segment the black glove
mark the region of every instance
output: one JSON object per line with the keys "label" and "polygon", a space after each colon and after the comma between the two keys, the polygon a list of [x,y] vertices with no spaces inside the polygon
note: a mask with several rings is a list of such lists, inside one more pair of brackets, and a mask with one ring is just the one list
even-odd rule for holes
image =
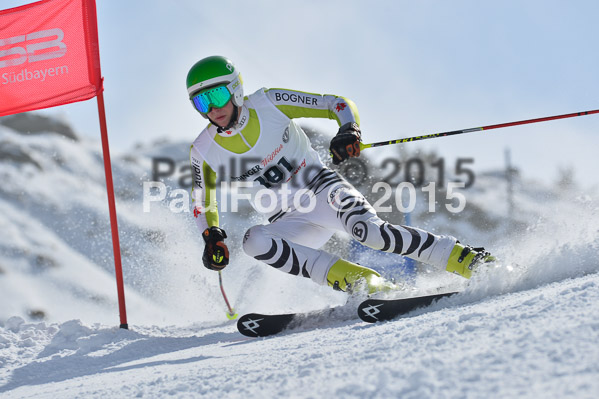
{"label": "black glove", "polygon": [[205,267],[211,270],[222,270],[229,262],[229,252],[224,240],[227,236],[224,230],[220,229],[219,227],[213,226],[203,232],[203,237],[206,245],[204,251],[202,259]]}
{"label": "black glove", "polygon": [[333,163],[337,165],[351,157],[358,157],[360,153],[361,132],[359,126],[354,122],[348,122],[340,127],[338,133],[330,142],[330,151],[333,156]]}

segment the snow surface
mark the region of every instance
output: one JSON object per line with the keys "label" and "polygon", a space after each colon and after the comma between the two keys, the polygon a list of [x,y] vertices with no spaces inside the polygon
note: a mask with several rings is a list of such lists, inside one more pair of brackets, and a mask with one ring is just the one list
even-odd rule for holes
{"label": "snow surface", "polygon": [[599,331],[599,275],[595,273],[520,292],[483,298],[480,292],[469,293],[434,304],[435,311],[415,311],[411,317],[375,325],[353,320],[326,322],[316,328],[293,331],[273,338],[251,339],[240,336],[231,324],[214,327],[136,327],[131,331],[97,325],[87,326],[76,320],[59,324],[27,323],[17,317],[9,319],[0,333],[1,362],[0,395],[7,398],[106,397],[304,397],[499,398],[510,397],[533,398],[596,398],[599,391],[599,346],[597,342]]}
{"label": "snow surface", "polygon": [[[428,293],[441,286],[463,289],[463,293],[397,320],[373,325],[358,320],[354,300],[345,305],[345,295],[261,265],[232,247],[233,263],[222,273],[229,298],[239,313],[305,311],[341,305],[334,319],[314,321],[273,338],[245,339],[226,318],[216,275],[200,265],[201,250],[189,212],[173,213],[168,202],[154,203],[149,214],[141,210],[142,181],[149,181],[151,155],[186,158],[187,145],[166,142],[113,160],[125,274],[129,330],[119,329],[102,165],[98,142],[72,140],[56,135],[24,136],[0,125],[0,149],[5,155],[0,164],[0,384],[0,398],[111,397],[264,397],[539,398],[599,398],[599,204],[595,193],[572,187],[566,190],[545,187],[520,179],[515,188],[516,213],[506,216],[505,184],[500,178],[478,178],[467,200],[475,206],[458,217],[440,212],[426,218],[415,215],[416,224],[435,231],[456,234],[463,242],[486,245],[502,259],[497,266],[483,269],[469,281],[427,268],[412,282],[410,293]],[[232,242],[240,240],[246,228],[261,220],[245,215],[222,215]],[[361,254],[363,262],[393,274],[386,255]],[[483,210],[488,226],[475,226],[467,221],[481,215],[475,209]],[[164,181],[174,190],[179,175]],[[340,237],[338,251],[348,250]]]}

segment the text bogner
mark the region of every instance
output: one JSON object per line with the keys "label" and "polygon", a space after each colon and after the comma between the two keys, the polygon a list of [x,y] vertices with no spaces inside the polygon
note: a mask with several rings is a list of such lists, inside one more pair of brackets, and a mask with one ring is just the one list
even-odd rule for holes
{"label": "text bogner", "polygon": [[275,101],[280,102],[290,102],[318,106],[318,97],[308,96],[310,95],[304,96],[294,94],[284,93],[278,93],[278,91],[275,95]]}
{"label": "text bogner", "polygon": [[[231,176],[232,180],[239,181],[244,181],[258,172],[263,170],[263,166],[266,167],[268,163],[274,160],[276,155],[284,148],[282,143],[270,153],[271,154],[266,157],[257,164],[239,176]],[[242,161],[242,170],[247,168],[246,164],[251,163],[258,162],[258,159],[248,159]]]}
{"label": "text bogner", "polygon": [[236,181],[244,181],[258,172],[262,170],[262,168],[260,165],[256,165],[250,169],[244,173],[243,173],[239,176],[231,176],[232,179]]}

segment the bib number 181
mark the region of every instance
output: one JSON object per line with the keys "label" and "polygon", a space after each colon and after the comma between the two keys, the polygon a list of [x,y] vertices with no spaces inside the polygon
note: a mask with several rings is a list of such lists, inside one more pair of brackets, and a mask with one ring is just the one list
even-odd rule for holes
{"label": "bib number 181", "polygon": [[[254,181],[257,181],[266,188],[270,188],[274,185],[278,185],[285,179],[286,175],[285,169],[288,172],[292,172],[294,168],[286,159],[284,156],[276,164],[265,170],[262,176],[257,177]],[[284,167],[283,171],[281,167]]]}

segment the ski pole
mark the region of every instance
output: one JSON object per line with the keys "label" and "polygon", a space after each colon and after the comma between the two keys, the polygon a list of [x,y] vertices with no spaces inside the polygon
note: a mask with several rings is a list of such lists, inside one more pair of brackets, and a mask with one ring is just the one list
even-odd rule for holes
{"label": "ski pole", "polygon": [[219,283],[221,292],[227,307],[227,317],[229,320],[233,320],[237,318],[238,316],[235,312],[233,308],[231,306],[226,295],[223,284],[222,275],[221,271],[219,269],[218,273],[219,277]]}
{"label": "ski pole", "polygon": [[538,118],[519,121],[497,124],[480,127],[444,132],[412,137],[366,144],[360,143],[360,149],[376,147],[416,141],[441,137],[456,135],[466,133],[488,130],[513,126],[528,124],[553,120],[562,119],[581,116],[599,113],[599,110],[593,110],[591,111],[586,111],[561,115]]}

